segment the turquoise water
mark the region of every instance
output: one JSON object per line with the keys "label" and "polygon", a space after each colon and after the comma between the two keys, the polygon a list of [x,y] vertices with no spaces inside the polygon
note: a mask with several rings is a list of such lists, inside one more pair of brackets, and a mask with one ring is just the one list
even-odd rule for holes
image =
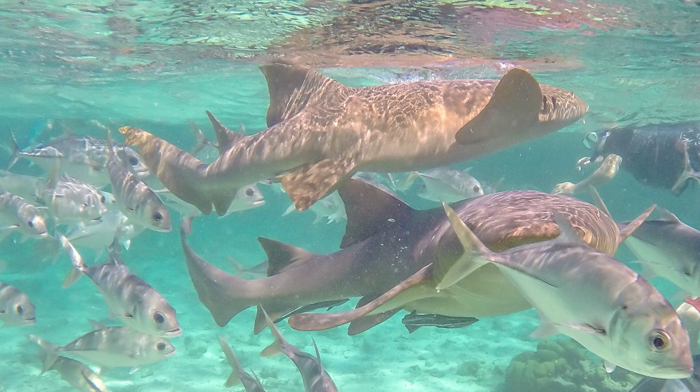
{"label": "turquoise water", "polygon": [[[204,111],[209,110],[233,130],[241,123],[249,135],[263,130],[269,98],[265,81],[257,66],[279,56],[314,66],[324,74],[354,87],[425,79],[498,78],[513,64],[528,68],[540,82],[573,91],[591,106],[585,118],[554,134],[455,166],[466,169],[483,184],[500,184],[498,190],[531,189],[549,192],[557,182],[582,180],[591,171],[577,172],[575,162],[588,153],[581,142],[586,133],[614,126],[697,120],[700,107],[700,7],[678,1],[466,1],[354,2],[316,1],[176,2],[36,2],[0,1],[0,133],[7,148],[0,151],[0,163],[9,160],[11,131],[23,148],[60,136],[64,125],[76,134],[106,137],[101,124],[113,130],[125,125],[137,126],[186,149],[195,144],[187,121],[195,121],[210,139],[214,138]],[[496,318],[484,318],[466,329],[421,329],[409,336],[398,315],[359,336],[347,336],[345,326],[322,332],[299,332],[280,322],[284,338],[304,351],[313,353],[312,337],[316,340],[325,367],[341,391],[505,391],[508,364],[521,352],[535,350],[539,341],[528,336],[539,324],[533,310]],[[286,357],[262,358],[257,354],[273,340],[268,330],[253,336],[254,308],[244,311],[221,329],[198,300],[188,275],[178,237],[180,215],[173,211],[172,233],[145,231],[122,256],[133,272],[159,290],[177,311],[183,335],[172,340],[177,354],[130,375],[128,369],[112,369],[101,376],[111,391],[219,391],[230,372],[216,338],[225,335],[246,369],[255,371],[268,391],[303,391],[298,372]],[[34,241],[12,236],[1,242],[0,279],[25,291],[37,308],[37,324],[29,327],[0,329],[0,391],[72,391],[54,371],[40,376],[41,361],[37,347],[26,338],[30,333],[62,345],[91,330],[88,318],[116,325],[95,287],[86,277],[68,290],[60,285],[71,264],[64,255],[52,264]],[[337,251],[346,223],[313,223],[313,212],[296,213],[280,217],[290,204],[287,196],[261,184],[266,205],[226,217],[196,217],[190,244],[204,259],[232,273],[228,256],[248,267],[266,260],[256,238],[263,236],[319,253]],[[614,181],[599,189],[616,221],[630,220],[653,203],[669,209],[692,227],[700,227],[697,185],[677,197],[666,190],[644,186],[623,170]],[[415,208],[434,208],[438,205],[418,198],[414,191],[402,196]],[[11,170],[38,176],[46,174],[24,160]],[[652,282],[671,299],[676,291],[671,284],[656,278]],[[635,258],[622,246],[615,258],[629,263]],[[590,356],[591,373],[600,372],[599,360]],[[610,390],[592,382],[593,390]],[[583,384],[581,375],[571,383]]]}

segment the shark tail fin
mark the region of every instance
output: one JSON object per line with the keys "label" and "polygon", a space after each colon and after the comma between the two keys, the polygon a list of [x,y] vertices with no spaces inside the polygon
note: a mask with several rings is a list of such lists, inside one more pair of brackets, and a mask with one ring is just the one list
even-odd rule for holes
{"label": "shark tail fin", "polygon": [[183,220],[181,227],[181,243],[185,257],[189,274],[199,299],[210,312],[218,325],[223,327],[236,315],[243,310],[254,305],[255,301],[250,298],[248,288],[249,281],[230,274],[208,263],[200,257],[192,250],[187,242],[187,237],[191,232],[191,225],[192,217],[188,217]]}
{"label": "shark tail fin", "polygon": [[82,257],[78,251],[73,246],[67,238],[61,234],[57,233],[58,240],[64,250],[68,255],[72,263],[72,267],[69,273],[64,280],[62,287],[65,288],[72,286],[87,270],[87,268],[83,261]]}
{"label": "shark tail fin", "polygon": [[[126,136],[126,144],[137,147],[144,161],[149,168],[168,189],[173,194],[184,201],[193,205],[206,215],[210,214],[212,210],[213,198],[203,185],[206,179],[205,171],[208,166],[191,155],[166,141],[140,129],[126,126],[118,130]],[[235,189],[225,191],[235,197]],[[217,211],[221,214],[226,212]]]}
{"label": "shark tail fin", "polygon": [[277,61],[260,67],[267,81],[270,99],[270,104],[267,114],[267,123],[268,127],[294,117],[308,106],[312,106],[319,102],[341,99],[349,93],[352,89],[323,75],[308,67],[281,61]]}
{"label": "shark tail fin", "polygon": [[438,283],[436,287],[438,290],[450,287],[476,270],[490,262],[499,260],[498,254],[491,251],[484,245],[468,227],[451,207],[443,202],[442,204],[451,225],[456,235],[464,250],[462,256],[452,263],[448,264],[444,264],[440,263],[436,264],[435,278]]}
{"label": "shark tail fin", "polygon": [[41,374],[43,374],[51,369],[53,365],[56,361],[58,357],[56,350],[59,347],[53,344],[34,335],[29,335],[29,339],[39,345],[43,351],[44,357],[42,367]]}
{"label": "shark tail fin", "polygon": [[229,377],[226,381],[224,385],[227,389],[228,388],[241,382],[241,377],[240,375],[244,372],[237,357],[231,348],[223,337],[219,336],[219,342],[224,353],[230,366],[232,367],[232,371]]}

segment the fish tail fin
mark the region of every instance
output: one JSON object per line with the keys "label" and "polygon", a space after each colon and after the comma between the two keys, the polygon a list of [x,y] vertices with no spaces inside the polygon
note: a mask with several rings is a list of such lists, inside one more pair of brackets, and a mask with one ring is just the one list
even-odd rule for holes
{"label": "fish tail fin", "polygon": [[6,170],[10,170],[17,162],[20,158],[20,155],[21,149],[19,146],[15,136],[13,132],[11,132],[12,151],[11,154],[10,159],[6,168]]}
{"label": "fish tail fin", "polygon": [[64,280],[62,287],[66,288],[71,286],[87,271],[87,267],[83,261],[82,257],[78,251],[73,246],[67,238],[59,233],[57,233],[58,239],[62,247],[69,257],[72,263],[72,267],[69,273]]}
{"label": "fish tail fin", "polygon": [[43,374],[51,369],[53,365],[56,361],[58,357],[57,350],[59,347],[53,344],[34,335],[29,335],[29,339],[39,345],[43,351],[44,355],[44,358],[42,366],[41,374]]}
{"label": "fish tail fin", "polygon": [[244,372],[237,357],[230,346],[227,343],[225,339],[221,336],[219,336],[218,339],[222,349],[226,357],[228,362],[232,369],[231,373],[224,385],[227,389],[228,388],[241,382],[241,378],[240,375]]}
{"label": "fish tail fin", "polygon": [[259,67],[266,78],[270,99],[270,103],[267,114],[267,125],[270,127],[295,116],[309,106],[321,102],[330,100],[335,101],[347,96],[352,89],[317,72],[311,68],[281,61],[272,63]]}
{"label": "fish tail fin", "polygon": [[[176,196],[184,201],[197,207],[204,215],[211,214],[213,201],[205,186],[207,165],[203,163],[191,155],[166,141],[138,128],[126,126],[118,130],[126,136],[126,144],[137,147],[145,163],[164,185]],[[230,194],[235,195],[235,190],[231,190]]]}
{"label": "fish tail fin", "polygon": [[461,280],[479,268],[489,263],[499,259],[498,255],[487,248],[468,227],[451,207],[443,202],[442,204],[451,225],[459,241],[464,249],[463,255],[453,262],[448,264],[438,263],[436,266],[435,275],[438,283],[436,288],[439,290],[449,287]]}
{"label": "fish tail fin", "polygon": [[287,349],[288,344],[281,334],[281,333],[262,306],[259,306],[259,310],[265,317],[267,324],[270,329],[272,333],[274,338],[274,342],[261,351],[260,355],[264,357],[269,357],[279,355],[285,353]]}
{"label": "fish tail fin", "polygon": [[249,286],[250,282],[228,273],[208,263],[196,254],[187,243],[187,237],[191,232],[191,225],[192,217],[188,217],[182,220],[181,231],[181,243],[185,257],[189,274],[200,301],[209,310],[217,324],[223,328],[233,317],[243,310],[256,304],[249,292]]}

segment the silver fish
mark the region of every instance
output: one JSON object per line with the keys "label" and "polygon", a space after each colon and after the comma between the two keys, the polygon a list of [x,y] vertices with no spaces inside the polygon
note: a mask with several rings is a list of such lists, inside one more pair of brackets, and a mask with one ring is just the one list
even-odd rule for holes
{"label": "silver fish", "polygon": [[[13,138],[14,146],[13,157],[8,167],[12,167],[19,158],[26,158],[49,172],[58,164],[62,172],[92,185],[99,189],[110,183],[109,175],[106,169],[109,154],[109,150],[105,140],[87,136],[78,136],[68,133],[63,136],[25,151],[20,150]],[[139,155],[129,147],[116,147],[116,149],[124,153],[129,169],[139,177],[145,177],[151,174]]]}
{"label": "silver fish", "polygon": [[7,192],[0,192],[0,240],[9,234],[13,231],[18,231],[22,233],[24,238],[30,237],[41,238],[48,236],[44,216],[38,208],[20,197]]}
{"label": "silver fish", "polygon": [[445,168],[439,168],[423,172],[412,172],[406,180],[409,183],[418,178],[422,180],[423,184],[418,192],[418,196],[424,199],[437,202],[443,201],[447,203],[451,203],[479,196],[484,195],[484,191],[479,181],[468,173],[468,170],[463,171]]}
{"label": "silver fish", "polygon": [[106,263],[88,267],[84,264],[80,255],[65,237],[59,236],[63,249],[68,253],[73,264],[73,268],[64,281],[63,287],[69,287],[84,274],[92,280],[99,290],[109,309],[111,315],[120,319],[128,326],[138,331],[152,335],[164,337],[175,337],[181,334],[175,311],[158,291],[141,279],[131,273],[113,248]]}
{"label": "silver fish", "polygon": [[228,345],[223,337],[219,336],[219,342],[228,362],[232,368],[232,372],[231,374],[225,383],[224,386],[228,388],[241,382],[244,387],[246,392],[266,392],[257,376],[253,377],[243,370],[237,357],[229,345]]}
{"label": "silver fish", "polygon": [[[316,215],[313,223],[315,224],[325,219],[329,223],[338,223],[347,220],[347,216],[345,211],[345,207],[337,191],[336,191],[321,199],[308,208]],[[282,215],[285,216],[296,210],[292,203]]]}
{"label": "silver fish", "polygon": [[661,219],[645,221],[625,242],[626,245],[640,261],[644,267],[654,274],[664,277],[692,296],[700,296],[700,232],[680,221],[677,216],[665,210],[661,210],[663,215]]}
{"label": "silver fish", "polygon": [[143,232],[145,227],[129,222],[128,218],[117,209],[109,211],[102,216],[99,222],[89,225],[71,227],[64,236],[76,247],[89,249],[96,253],[98,259],[103,250],[115,243],[122,244],[125,249],[129,249],[131,240]]}
{"label": "silver fish", "polygon": [[35,307],[29,299],[27,295],[13,286],[0,282],[0,320],[4,323],[2,327],[19,326],[31,325],[35,324]]}
{"label": "silver fish", "polygon": [[[689,348],[689,337],[674,309],[662,295],[642,277],[610,256],[585,244],[566,220],[559,215],[555,215],[561,234],[557,239],[518,247],[499,253],[492,252],[478,239],[450,207],[443,204],[451,224],[465,251],[458,263],[475,269],[490,263],[494,263],[540,314],[542,324],[532,335],[536,337],[544,337],[560,333],[566,334],[603,359],[609,372],[616,365],[637,373],[651,377],[672,379],[689,377],[693,371],[693,363]],[[438,284],[437,289],[445,288]]]}
{"label": "silver fish", "polygon": [[323,367],[315,341],[313,342],[316,353],[316,357],[303,352],[286,342],[277,328],[262,307],[259,308],[264,315],[268,325],[274,337],[275,341],[261,352],[261,356],[272,356],[280,354],[286,355],[297,367],[302,377],[304,387],[306,392],[337,392],[337,387],[329,375]]}
{"label": "silver fish", "polygon": [[18,174],[3,170],[0,170],[0,189],[20,197],[33,204],[36,204],[37,197],[45,185],[45,181],[40,178],[32,176]]}
{"label": "silver fish", "polygon": [[[243,187],[237,190],[236,196],[229,206],[227,213],[222,216],[227,216],[233,213],[259,207],[265,205],[265,200],[263,195],[254,183]],[[178,211],[184,216],[196,215],[200,213],[198,209],[190,204],[183,201],[165,189],[154,191],[163,196],[167,205]]]}
{"label": "silver fish", "polygon": [[[126,166],[127,159],[122,152],[118,158],[114,151],[110,150],[107,164],[112,190],[118,206],[122,213],[135,223],[142,225],[155,231],[167,232],[171,231],[171,226],[169,213],[157,195]],[[108,132],[108,145],[112,145],[110,134]]]}
{"label": "silver fish", "polygon": [[106,202],[106,198],[98,189],[91,185],[82,181],[76,179],[65,174],[61,175],[54,173],[48,181],[40,195],[41,202],[47,207],[57,224],[80,224],[95,223],[108,209]]}
{"label": "silver fish", "polygon": [[[77,390],[83,392],[109,392],[104,383],[95,372],[80,362],[66,357],[59,356],[49,368],[43,370],[42,374],[47,371],[55,370],[60,374],[63,379]],[[30,339],[38,344],[42,349],[44,359],[51,353],[57,349],[56,346],[44,340],[30,334]]]}
{"label": "silver fish", "polygon": [[174,354],[176,350],[168,339],[142,333],[125,326],[110,327],[94,322],[92,323],[98,328],[81,336],[63,347],[57,347],[47,354],[43,364],[42,372],[44,372],[51,368],[60,355],[64,355],[81,359],[99,366],[102,372],[109,368],[126,367],[132,368],[131,374],[143,366],[162,361]]}

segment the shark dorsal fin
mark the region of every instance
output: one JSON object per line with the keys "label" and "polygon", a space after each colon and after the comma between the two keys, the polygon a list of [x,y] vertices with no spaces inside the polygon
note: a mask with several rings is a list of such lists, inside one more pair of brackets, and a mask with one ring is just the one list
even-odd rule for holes
{"label": "shark dorsal fin", "polygon": [[668,210],[660,207],[656,207],[659,212],[661,216],[659,220],[665,221],[668,222],[678,223],[682,224],[682,223],[678,217],[674,214]]}
{"label": "shark dorsal fin", "polygon": [[276,275],[295,265],[297,265],[316,256],[314,253],[277,241],[259,236],[258,240],[260,243],[268,258],[268,276]]}
{"label": "shark dorsal fin", "polygon": [[335,101],[347,95],[351,88],[320,74],[311,68],[277,60],[273,63],[264,65],[260,67],[267,81],[270,99],[270,104],[267,114],[267,125],[270,127],[295,116],[308,107],[320,102],[331,100]]}
{"label": "shark dorsal fin", "polygon": [[206,111],[207,116],[208,116],[216,135],[217,141],[217,147],[220,154],[230,149],[234,145],[246,137],[246,135],[232,131],[221,123],[210,111]]}
{"label": "shark dorsal fin", "polygon": [[344,203],[347,217],[346,232],[339,247],[344,248],[362,241],[378,233],[397,225],[402,225],[409,221],[416,211],[396,197],[389,194],[376,187],[358,179],[349,179],[339,190],[340,196]]}

